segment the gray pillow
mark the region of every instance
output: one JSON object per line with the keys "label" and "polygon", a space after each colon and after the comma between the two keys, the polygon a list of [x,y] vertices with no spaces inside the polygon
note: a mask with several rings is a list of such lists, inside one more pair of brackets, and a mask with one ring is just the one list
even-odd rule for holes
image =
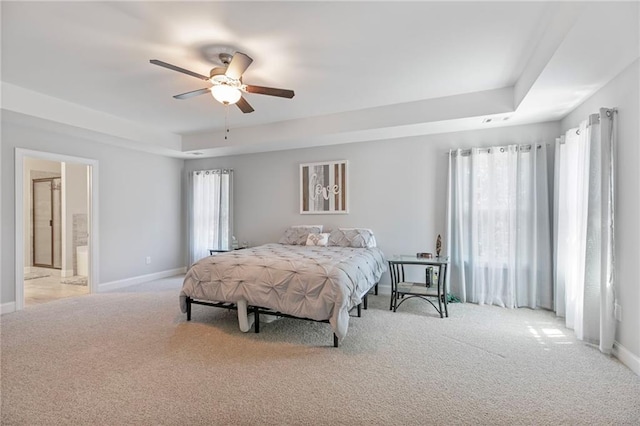
{"label": "gray pillow", "polygon": [[318,234],[322,232],[322,226],[318,225],[311,225],[309,226],[303,225],[299,226],[292,226],[288,228],[278,242],[281,244],[298,245],[305,245],[309,234]]}
{"label": "gray pillow", "polygon": [[331,231],[329,238],[329,246],[353,247],[356,248],[365,248],[376,247],[376,241],[372,231],[366,228],[339,228],[341,229]]}

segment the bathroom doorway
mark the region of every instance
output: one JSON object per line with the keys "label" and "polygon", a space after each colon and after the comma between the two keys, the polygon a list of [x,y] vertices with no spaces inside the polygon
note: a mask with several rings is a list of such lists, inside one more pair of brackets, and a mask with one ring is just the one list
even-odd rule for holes
{"label": "bathroom doorway", "polygon": [[96,253],[97,211],[97,161],[43,152],[16,149],[16,310],[29,306],[64,298],[81,296],[95,292],[97,271]]}

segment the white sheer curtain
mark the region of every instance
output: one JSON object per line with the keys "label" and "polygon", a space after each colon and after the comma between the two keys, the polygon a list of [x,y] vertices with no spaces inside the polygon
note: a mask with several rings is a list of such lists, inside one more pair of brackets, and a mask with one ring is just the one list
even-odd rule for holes
{"label": "white sheer curtain", "polygon": [[232,229],[232,184],[233,170],[219,169],[217,170],[209,170],[195,171],[191,173],[190,210],[190,264],[209,255],[209,249],[229,249]]}
{"label": "white sheer curtain", "polygon": [[527,146],[512,145],[487,149],[456,150],[449,152],[448,222],[448,251],[451,266],[450,291],[463,301],[485,304],[493,304],[510,308],[522,306],[552,308],[552,254],[546,144]]}
{"label": "white sheer curtain", "polygon": [[554,190],[556,231],[555,240],[555,310],[558,315],[565,317],[567,327],[573,329],[579,339],[598,344],[602,352],[611,353],[615,332],[614,306],[615,302],[614,271],[614,190],[615,114],[614,110],[603,108],[575,129],[571,129],[556,143],[556,169]]}

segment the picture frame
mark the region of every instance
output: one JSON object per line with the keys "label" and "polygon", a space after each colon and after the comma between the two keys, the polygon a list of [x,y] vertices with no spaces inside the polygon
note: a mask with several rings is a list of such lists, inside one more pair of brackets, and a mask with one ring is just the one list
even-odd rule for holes
{"label": "picture frame", "polygon": [[349,210],[348,189],[348,160],[340,160],[338,161],[331,161],[300,164],[300,214],[348,214]]}

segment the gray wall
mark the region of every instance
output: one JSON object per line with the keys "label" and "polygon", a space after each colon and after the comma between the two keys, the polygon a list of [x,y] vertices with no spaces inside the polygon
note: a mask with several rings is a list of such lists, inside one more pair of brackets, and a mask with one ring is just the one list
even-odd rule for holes
{"label": "gray wall", "polygon": [[[447,150],[454,147],[488,146],[512,143],[552,143],[560,133],[559,122],[507,127],[375,142],[358,143],[256,154],[185,161],[185,171],[224,167],[234,168],[234,229],[239,241],[248,241],[253,245],[277,241],[287,226],[298,224],[322,224],[331,228],[342,227],[365,227],[373,229],[379,245],[387,256],[428,251],[434,252],[437,235],[445,236],[446,193],[448,166]],[[299,163],[325,161],[326,160],[349,160],[348,184],[349,194],[349,215],[299,215]],[[382,285],[389,284],[388,275],[384,275]]]}
{"label": "gray wall", "polygon": [[[99,284],[182,267],[185,265],[185,250],[182,190],[183,160],[165,157],[94,142],[89,138],[89,132],[82,132],[80,137],[74,129],[61,125],[56,125],[53,131],[50,124],[36,119],[24,119],[16,120],[14,115],[3,112],[1,150],[2,241],[1,286],[0,304],[15,301],[14,252],[14,156],[16,147],[99,160],[99,274]],[[145,264],[145,256],[153,257],[150,265]]]}
{"label": "gray wall", "polygon": [[636,359],[640,358],[640,286],[638,282],[638,265],[640,265],[640,146],[640,60],[636,60],[633,64],[562,120],[561,126],[563,131],[576,127],[592,113],[597,113],[600,107],[618,108],[618,122],[616,186],[615,219],[616,258],[617,298],[622,307],[622,320],[617,326],[616,341],[633,354]]}

